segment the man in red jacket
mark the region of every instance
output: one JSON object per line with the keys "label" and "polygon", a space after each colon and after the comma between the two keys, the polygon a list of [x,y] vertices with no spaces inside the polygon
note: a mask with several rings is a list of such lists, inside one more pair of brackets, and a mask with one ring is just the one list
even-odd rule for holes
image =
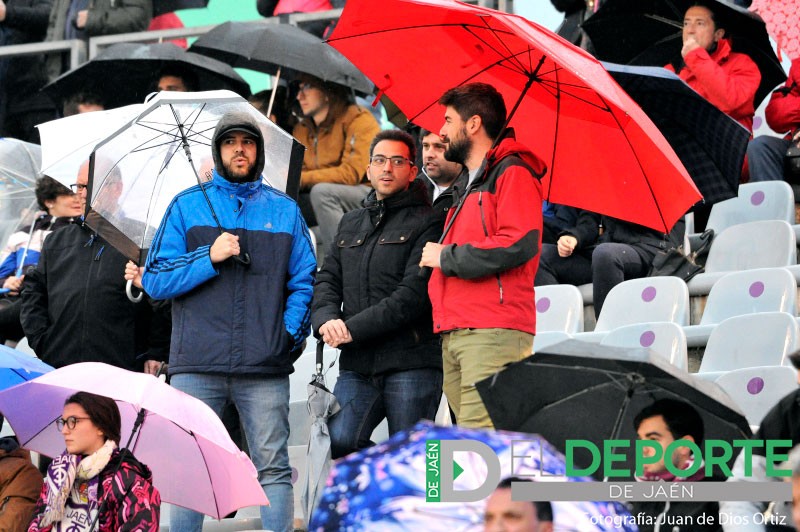
{"label": "man in red jacket", "polygon": [[796,143],[800,134],[800,59],[795,59],[792,63],[788,78],[784,86],[773,92],[765,112],[767,123],[775,132],[786,133],[784,139],[770,136],[759,136],[752,140],[748,146],[747,153],[749,164],[751,181],[757,181],[780,180],[784,179],[784,158],[793,138]]}
{"label": "man in red jacket", "polygon": [[[731,48],[731,41],[725,38],[724,21],[718,21],[710,8],[702,5],[694,5],[687,10],[684,17],[682,57],[684,64],[677,74],[691,87],[718,108],[752,131],[754,108],[754,98],[761,79],[760,71],[754,61],[745,54],[733,52]],[[676,70],[672,65],[667,65],[667,69]]]}
{"label": "man in red jacket", "polygon": [[[513,130],[503,130],[506,118],[506,108],[501,94],[492,85],[473,83],[448,90],[438,102],[445,107],[445,123],[438,135],[450,144],[444,158],[463,164],[468,174],[468,183],[459,214],[442,244],[430,242],[424,247],[420,265],[434,268],[428,287],[433,310],[434,332],[442,334],[444,390],[459,425],[470,427],[493,427],[492,423],[475,387],[475,383],[494,374],[507,364],[521,360],[531,354],[535,331],[534,278],[538,266],[542,227],[542,192],[540,180],[546,170],[545,164],[526,147],[515,140]],[[457,209],[450,209],[449,222]]]}

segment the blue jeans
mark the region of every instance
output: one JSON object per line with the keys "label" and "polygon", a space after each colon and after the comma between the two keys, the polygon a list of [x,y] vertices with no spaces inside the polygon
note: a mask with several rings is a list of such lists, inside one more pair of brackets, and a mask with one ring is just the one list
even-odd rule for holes
{"label": "blue jeans", "polygon": [[751,182],[778,180],[779,181],[784,179],[784,160],[786,152],[790,144],[790,140],[769,136],[759,136],[750,141],[747,148],[748,163]]}
{"label": "blue jeans", "polygon": [[329,422],[333,458],[337,458],[372,445],[370,438],[373,431],[383,419],[387,418],[390,435],[411,427],[421,419],[433,419],[440,403],[442,391],[442,370],[430,368],[423,368],[394,372],[371,377],[365,376],[353,371],[340,371],[334,390],[334,394],[342,408]]}
{"label": "blue jeans", "polygon": [[[258,472],[259,480],[271,505],[261,507],[262,528],[279,532],[291,532],[293,525],[294,505],[288,451],[289,421],[289,377],[254,377],[189,373],[181,373],[170,378],[172,386],[203,401],[221,417],[225,404],[231,402],[236,406],[247,440],[251,458]],[[170,516],[170,531],[175,532],[201,532],[204,516],[198,512],[174,506]]]}

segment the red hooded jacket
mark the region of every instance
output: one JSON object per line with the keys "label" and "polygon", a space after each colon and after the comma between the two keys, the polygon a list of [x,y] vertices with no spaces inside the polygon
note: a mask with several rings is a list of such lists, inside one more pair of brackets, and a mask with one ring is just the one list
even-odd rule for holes
{"label": "red hooded jacket", "polygon": [[[760,83],[761,75],[756,63],[747,55],[732,51],[730,41],[726,39],[720,39],[714,52],[710,54],[704,48],[699,48],[689,53],[684,59],[686,65],[678,74],[687,84],[718,108],[736,120],[752,132],[755,95]],[[666,65],[667,69],[674,71],[672,65]]]}
{"label": "red hooded jacket", "polygon": [[766,120],[771,129],[779,133],[788,132],[787,138],[790,138],[792,132],[800,127],[800,59],[794,59],[785,86],[778,90],[772,93],[769,103],[765,111]]}
{"label": "red hooded jacket", "polygon": [[[468,188],[463,207],[443,242],[444,246],[441,255],[441,269],[435,268],[429,282],[429,294],[433,308],[434,332],[439,333],[462,328],[507,328],[535,334],[535,306],[533,281],[538,267],[542,225],[542,188],[540,180],[546,170],[545,164],[525,146],[515,140],[511,130],[486,157],[487,168]],[[448,221],[456,209],[450,209]]]}

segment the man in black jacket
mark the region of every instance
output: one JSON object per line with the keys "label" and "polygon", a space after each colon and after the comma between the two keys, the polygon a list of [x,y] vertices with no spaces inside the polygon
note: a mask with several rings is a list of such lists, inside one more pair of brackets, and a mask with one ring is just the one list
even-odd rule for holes
{"label": "man in black jacket", "polygon": [[312,306],[312,324],[316,332],[329,346],[341,348],[340,371],[334,392],[343,409],[329,423],[334,458],[371,445],[369,438],[373,430],[385,417],[388,421],[390,434],[408,428],[422,418],[433,419],[440,401],[442,384],[441,353],[438,340],[434,334],[426,279],[418,274],[422,248],[426,242],[438,240],[442,225],[433,218],[424,183],[416,181],[415,144],[411,136],[399,130],[379,132],[372,143],[367,174],[374,189],[363,202],[365,207],[345,214],[317,279]]}
{"label": "man in black jacket", "polygon": [[[81,222],[63,228],[49,236],[43,246],[38,265],[27,272],[23,285],[21,323],[30,346],[42,360],[57,368],[77,362],[103,362],[134,371],[145,371],[155,374],[161,361],[166,360],[169,348],[170,324],[166,309],[154,309],[146,299],[135,304],[126,297],[124,275],[127,258]],[[81,167],[74,189],[85,208],[88,178],[88,162]]]}

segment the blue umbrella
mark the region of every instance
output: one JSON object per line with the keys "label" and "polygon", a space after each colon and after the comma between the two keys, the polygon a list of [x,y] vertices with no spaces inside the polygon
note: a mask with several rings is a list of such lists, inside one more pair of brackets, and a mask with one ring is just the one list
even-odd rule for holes
{"label": "blue umbrella", "polygon": [[33,379],[43,374],[55,369],[39,359],[3,345],[0,345],[0,390],[4,390],[11,387]]}
{"label": "blue umbrella", "polygon": [[[425,502],[426,467],[426,440],[477,440],[489,446],[500,460],[501,475],[527,477],[542,471],[547,474],[563,476],[566,470],[565,457],[539,436],[509,432],[436,426],[424,420],[408,430],[397,433],[384,442],[341,459],[334,464],[308,528],[309,531],[367,531],[371,530],[394,531],[482,531],[485,501],[469,503]],[[553,502],[554,528],[558,530],[636,530],[627,526],[630,515],[622,504],[614,502],[559,502]],[[472,453],[459,453],[454,488],[458,490],[473,489],[482,483],[484,477],[472,474],[486,470],[481,459],[476,454],[471,464]],[[590,481],[590,477],[569,477],[570,482]],[[623,523],[614,528],[612,522]]]}

